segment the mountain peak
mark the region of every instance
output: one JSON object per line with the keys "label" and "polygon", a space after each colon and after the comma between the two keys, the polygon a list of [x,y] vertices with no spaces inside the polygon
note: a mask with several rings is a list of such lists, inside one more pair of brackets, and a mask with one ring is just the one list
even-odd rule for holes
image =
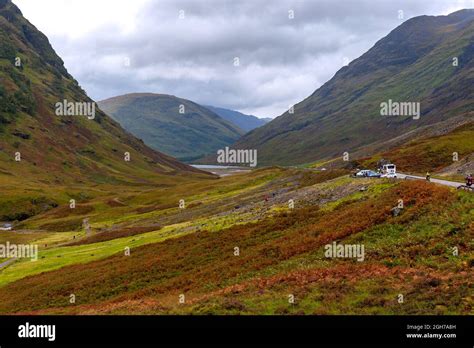
{"label": "mountain peak", "polygon": [[448,17],[467,18],[474,17],[474,9],[460,9],[462,10],[455,11],[448,15]]}
{"label": "mountain peak", "polygon": [[[10,0],[0,0],[0,10],[9,10],[13,11],[11,13],[22,16],[22,13],[18,7]],[[2,14],[5,18],[5,15],[1,13],[0,14],[1,16]]]}

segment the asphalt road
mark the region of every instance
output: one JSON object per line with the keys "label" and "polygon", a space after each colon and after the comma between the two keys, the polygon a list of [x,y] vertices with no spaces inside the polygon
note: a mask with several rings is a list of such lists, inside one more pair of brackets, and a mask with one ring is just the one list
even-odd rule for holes
{"label": "asphalt road", "polygon": [[[458,187],[462,185],[465,185],[465,183],[462,183],[444,180],[437,179],[431,178],[431,182],[443,185],[457,188]],[[397,173],[397,178],[404,179],[407,177],[412,178],[424,180],[427,180],[425,179],[427,178],[413,175],[408,175],[401,173]]]}

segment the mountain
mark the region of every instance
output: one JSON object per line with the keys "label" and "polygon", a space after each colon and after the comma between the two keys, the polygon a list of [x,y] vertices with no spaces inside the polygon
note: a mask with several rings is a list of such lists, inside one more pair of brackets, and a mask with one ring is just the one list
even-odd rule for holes
{"label": "mountain", "polygon": [[[472,119],[474,106],[472,87],[474,83],[474,9],[457,11],[447,16],[420,16],[408,20],[379,41],[366,53],[338,71],[336,75],[306,99],[294,106],[294,113],[286,112],[266,125],[250,132],[233,146],[240,148],[258,149],[259,164],[299,164],[327,158],[342,156],[343,152],[351,152],[361,147],[384,142],[422,127],[436,127],[441,122],[459,118]],[[381,116],[381,105],[391,102],[419,102],[421,112],[418,120],[411,116]]]}
{"label": "mountain", "polygon": [[[68,73],[61,58],[56,54],[46,37],[24,18],[20,10],[9,0],[0,0],[0,181],[4,184],[17,180],[23,182],[22,187],[32,182],[50,185],[73,183],[92,183],[143,182],[151,178],[166,174],[181,174],[200,173],[197,170],[161,153],[152,150],[136,138],[122,129],[119,124],[105,115],[85,93],[74,78]],[[62,110],[57,106],[65,104],[69,107]],[[130,155],[130,161],[125,160]]]}
{"label": "mountain", "polygon": [[263,125],[269,122],[271,119],[266,118],[262,118],[262,119],[252,115],[247,115],[234,110],[211,106],[205,105],[205,107],[212,111],[224,119],[232,123],[238,127],[246,132],[250,131]]}
{"label": "mountain", "polygon": [[157,150],[162,151],[184,161],[191,161],[207,155],[236,141],[244,132],[236,126],[225,120],[210,110],[191,101],[169,95],[145,93],[138,93],[119,96],[98,102],[100,107],[126,129],[136,136],[144,140],[146,144]]}

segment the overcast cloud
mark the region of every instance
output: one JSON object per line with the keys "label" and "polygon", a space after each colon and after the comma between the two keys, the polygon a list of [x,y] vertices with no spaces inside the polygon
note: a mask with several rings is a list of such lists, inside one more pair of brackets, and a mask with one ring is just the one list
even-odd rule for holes
{"label": "overcast cloud", "polygon": [[[405,20],[420,15],[445,15],[460,9],[474,7],[474,0],[271,0],[22,0],[13,0],[32,23],[48,36],[54,48],[63,59],[68,70],[94,100],[99,100],[130,92],[150,92],[176,95],[200,103],[229,108],[263,117],[277,117],[289,107],[307,97],[331,77],[346,63],[358,57]],[[236,56],[240,61],[240,66],[234,66]],[[399,10],[403,11],[403,19],[399,18]]]}

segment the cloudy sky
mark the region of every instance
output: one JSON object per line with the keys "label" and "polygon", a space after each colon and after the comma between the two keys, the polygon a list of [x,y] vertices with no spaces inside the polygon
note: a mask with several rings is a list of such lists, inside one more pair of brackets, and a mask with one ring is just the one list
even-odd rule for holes
{"label": "cloudy sky", "polygon": [[276,117],[285,111],[289,106],[302,100],[333,76],[343,65],[358,57],[405,20],[418,15],[444,15],[460,9],[474,7],[474,0],[229,0],[13,0],[32,23],[48,36],[54,48],[63,59],[69,71],[93,99],[99,100],[131,92],[150,92],[176,95],[199,103],[229,108],[263,117]]}

